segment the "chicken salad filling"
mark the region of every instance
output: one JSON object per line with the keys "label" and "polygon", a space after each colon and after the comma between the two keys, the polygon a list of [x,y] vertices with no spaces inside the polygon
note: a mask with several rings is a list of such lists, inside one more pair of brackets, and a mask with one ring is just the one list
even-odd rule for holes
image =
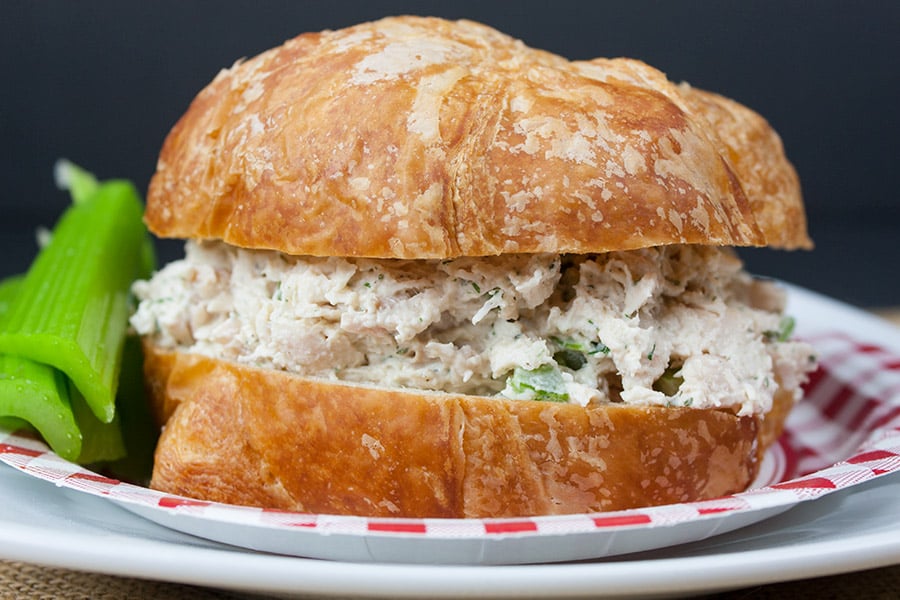
{"label": "chicken salad filling", "polygon": [[160,346],[318,378],[383,386],[581,404],[620,402],[628,404],[728,408],[740,415],[765,414],[779,386],[797,395],[816,362],[810,345],[791,339],[792,319],[783,315],[785,295],[776,284],[748,276],[737,256],[728,248],[678,245],[585,256],[539,254],[423,260],[292,257],[273,251],[240,249],[220,242],[188,242],[184,259],[169,264],[149,279],[132,286],[139,304],[130,321],[134,329]]}

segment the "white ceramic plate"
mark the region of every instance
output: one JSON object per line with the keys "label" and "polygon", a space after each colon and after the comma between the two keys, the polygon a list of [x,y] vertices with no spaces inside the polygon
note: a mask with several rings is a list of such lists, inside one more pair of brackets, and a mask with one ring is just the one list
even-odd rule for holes
{"label": "white ceramic plate", "polygon": [[[646,547],[640,539],[664,536],[680,527],[704,532],[654,546],[680,545],[666,549],[591,562],[500,567],[437,565],[374,564],[318,561],[250,552],[189,536],[132,515],[73,484],[71,478],[57,480],[57,488],[9,469],[0,469],[0,556],[72,568],[156,578],[249,591],[307,594],[319,593],[381,596],[424,595],[449,597],[462,595],[552,597],[585,595],[630,596],[695,593],[890,564],[900,561],[900,509],[896,502],[900,487],[894,458],[895,419],[886,419],[879,439],[864,441],[869,449],[860,453],[854,445],[846,456],[862,456],[861,460],[830,467],[778,491],[792,500],[776,505],[793,509],[760,522],[756,517],[761,508],[698,514],[672,526],[658,522],[632,525],[616,531],[615,554]],[[839,329],[840,336],[851,337],[862,355],[869,357],[880,349],[900,353],[900,335],[888,325],[841,304],[792,288],[792,313],[802,316],[802,336]],[[551,531],[539,522],[536,536],[520,533],[501,535],[484,544],[484,532],[476,534],[487,560],[465,562],[521,562],[524,546],[586,547],[599,557],[592,534],[607,535],[609,528],[591,532]],[[410,538],[440,552],[440,537],[369,531],[337,532],[337,537],[350,535],[353,544],[391,559],[391,553],[404,555]],[[199,516],[170,502],[160,510],[184,529],[176,520],[208,522],[229,530],[230,507],[204,507]],[[303,537],[305,553],[316,556],[318,545],[329,545],[335,534],[317,525]],[[863,362],[844,369],[843,374],[864,397],[872,381]],[[728,521],[747,518],[757,524],[703,540],[705,536],[732,528]],[[878,390],[896,402],[900,387],[884,383]],[[801,413],[796,423],[799,432],[811,428],[812,418]],[[223,537],[213,532],[196,531],[211,539]],[[826,489],[806,484],[828,480]],[[727,522],[713,530],[706,526],[713,521]],[[343,542],[332,544],[343,554]],[[826,454],[844,450],[830,447]],[[773,492],[755,492],[764,498]]]}

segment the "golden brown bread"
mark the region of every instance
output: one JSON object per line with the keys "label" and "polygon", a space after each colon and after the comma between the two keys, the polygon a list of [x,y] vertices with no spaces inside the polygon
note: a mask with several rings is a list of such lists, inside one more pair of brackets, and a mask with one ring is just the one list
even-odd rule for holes
{"label": "golden brown bread", "polygon": [[[737,417],[728,411],[611,405],[583,408],[578,405],[392,390],[309,379],[202,356],[163,350],[145,341],[145,369],[157,418],[166,424],[157,449],[152,486],[163,491],[230,503],[322,513],[404,517],[494,517],[592,512],[712,498],[745,489],[757,473],[763,445],[769,443],[786,411],[762,424],[755,417]],[[788,395],[781,394],[778,405],[789,406]]]}
{"label": "golden brown bread", "polygon": [[723,145],[719,150],[731,163],[749,199],[754,216],[766,235],[769,245],[789,249],[812,247],[812,242],[805,234],[806,220],[797,173],[786,159],[780,138],[761,116],[731,99],[682,84],[679,88],[694,113],[703,115],[716,131]]}
{"label": "golden brown bread", "polygon": [[514,252],[591,253],[675,243],[809,247],[800,189],[777,135],[760,116],[734,102],[669,82],[662,73],[642,63],[624,59],[575,62],[531,48],[484,25],[401,16],[331,32],[305,34],[223,72],[200,93],[166,140],[148,194],[146,221],[153,232],[163,237],[216,238],[237,246],[276,249],[291,254],[418,258],[491,255]]}

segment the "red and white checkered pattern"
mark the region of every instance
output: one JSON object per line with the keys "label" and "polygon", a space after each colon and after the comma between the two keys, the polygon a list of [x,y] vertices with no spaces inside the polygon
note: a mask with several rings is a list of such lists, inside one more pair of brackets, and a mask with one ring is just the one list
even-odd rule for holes
{"label": "red and white checkered pattern", "polygon": [[39,439],[16,433],[0,432],[0,460],[35,477],[54,482],[58,486],[163,511],[171,511],[229,523],[318,532],[323,534],[412,536],[445,539],[487,539],[498,536],[538,536],[666,525],[736,513],[796,504],[900,470],[900,357],[881,348],[860,342],[841,332],[806,338],[818,349],[821,368],[811,377],[805,398],[790,416],[780,446],[782,481],[716,500],[597,514],[507,519],[390,519],[308,514],[240,507],[176,497],[122,482],[90,472],[55,455]]}

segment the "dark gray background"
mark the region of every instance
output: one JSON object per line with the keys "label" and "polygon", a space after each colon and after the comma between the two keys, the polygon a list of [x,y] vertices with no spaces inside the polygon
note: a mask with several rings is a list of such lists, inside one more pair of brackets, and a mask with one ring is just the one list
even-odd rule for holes
{"label": "dark gray background", "polygon": [[[240,57],[251,56],[301,32],[340,27],[390,14],[410,13],[478,19],[537,46],[574,58],[625,56],[640,58],[680,80],[730,96],[762,113],[779,132],[803,182],[812,236],[818,245],[814,252],[743,251],[752,272],[776,276],[860,306],[900,305],[900,202],[896,187],[900,142],[900,2],[875,2],[686,2],[638,0],[611,2],[447,0],[440,2],[309,2],[269,1],[239,2],[5,0],[0,13],[0,147],[2,151],[0,202],[2,228],[0,276],[25,269],[34,250],[33,229],[51,224],[68,201],[52,184],[52,164],[65,156],[105,177],[128,177],[145,189],[165,134],[195,95],[218,71]],[[180,246],[166,245],[164,258],[180,253]]]}

